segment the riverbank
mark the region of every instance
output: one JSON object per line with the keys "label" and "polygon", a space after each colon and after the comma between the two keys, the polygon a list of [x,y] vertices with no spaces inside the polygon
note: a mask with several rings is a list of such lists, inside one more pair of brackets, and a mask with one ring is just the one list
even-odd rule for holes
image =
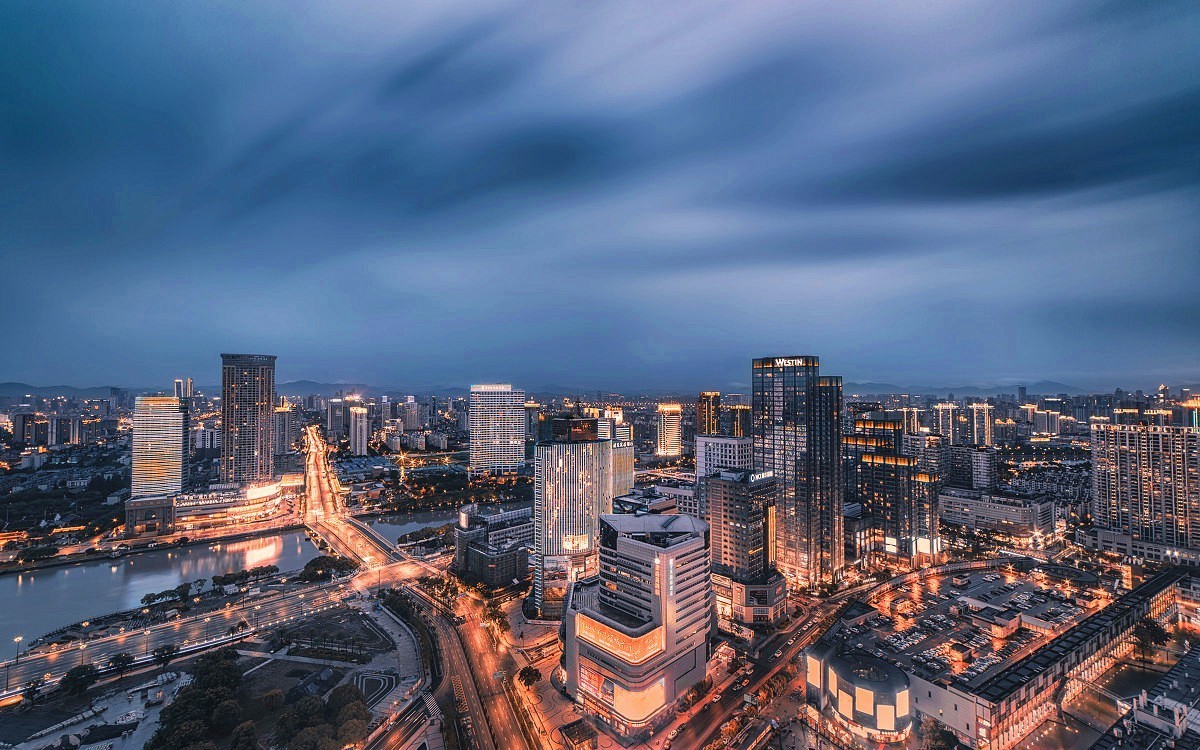
{"label": "riverbank", "polygon": [[0,563],[0,576],[11,574],[18,574],[83,563],[126,558],[146,553],[239,541],[250,540],[275,534],[284,534],[305,528],[303,523],[296,522],[283,525],[247,531],[239,531],[218,536],[190,539],[182,544],[175,541],[169,542],[160,542],[153,546],[149,543],[125,550],[115,558],[107,553],[79,553],[60,555],[42,560],[25,563]]}

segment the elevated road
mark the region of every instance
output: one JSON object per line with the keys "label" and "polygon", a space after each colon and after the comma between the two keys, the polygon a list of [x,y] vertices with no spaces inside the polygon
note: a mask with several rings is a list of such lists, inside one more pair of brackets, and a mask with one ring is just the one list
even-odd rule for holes
{"label": "elevated road", "polygon": [[309,426],[305,432],[306,463],[305,480],[306,499],[304,518],[305,526],[322,539],[334,551],[367,567],[373,568],[399,559],[391,542],[366,525],[351,518],[347,509],[333,488],[333,474],[329,465],[327,446],[317,426]]}

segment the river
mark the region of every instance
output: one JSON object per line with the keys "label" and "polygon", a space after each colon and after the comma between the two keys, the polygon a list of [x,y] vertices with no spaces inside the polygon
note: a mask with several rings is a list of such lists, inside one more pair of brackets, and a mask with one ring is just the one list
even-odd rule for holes
{"label": "river", "polygon": [[[301,530],[283,534],[230,542],[138,553],[115,559],[107,558],[0,577],[0,660],[11,658],[13,639],[20,635],[26,644],[55,629],[93,617],[138,607],[144,594],[170,589],[185,581],[192,581],[262,565],[275,565],[284,571],[298,569],[318,552]],[[453,522],[457,516],[455,511],[441,510],[429,512],[376,518],[369,522],[383,534],[392,539],[420,528]]]}

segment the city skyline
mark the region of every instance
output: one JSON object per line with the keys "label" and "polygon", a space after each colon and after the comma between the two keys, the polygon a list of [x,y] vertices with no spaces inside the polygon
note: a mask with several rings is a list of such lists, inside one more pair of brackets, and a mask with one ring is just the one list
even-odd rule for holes
{"label": "city skyline", "polygon": [[[0,202],[3,243],[11,309],[24,311],[0,378],[37,384],[148,384],[207,369],[214,351],[273,351],[301,379],[418,384],[496,380],[539,386],[731,388],[749,351],[816,351],[849,380],[944,385],[1049,379],[1091,388],[1187,382],[1196,370],[1196,173],[1199,47],[1190,43],[1200,12],[1193,4],[1104,6],[1064,3],[996,14],[974,4],[853,8],[769,4],[644,9],[627,3],[548,15],[501,3],[309,8],[196,6],[172,14],[118,1],[102,7],[21,5],[0,9],[0,100],[20,116],[0,118],[0,163],[11,178]],[[386,330],[422,357],[397,356],[377,342]],[[679,372],[712,373],[712,383],[676,383]],[[551,345],[558,357],[530,356]]]}

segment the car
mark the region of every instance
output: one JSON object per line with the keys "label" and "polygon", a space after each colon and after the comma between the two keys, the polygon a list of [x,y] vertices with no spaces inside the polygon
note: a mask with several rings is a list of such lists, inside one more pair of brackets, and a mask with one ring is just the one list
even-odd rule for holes
{"label": "car", "polygon": [[774,653],[774,657],[777,658],[781,656],[782,654],[782,650],[778,650]]}
{"label": "car", "polygon": [[749,684],[749,679],[743,679],[739,685],[739,687],[744,688]]}
{"label": "car", "polygon": [[670,731],[668,735],[668,741],[672,740],[677,737],[679,733],[679,729],[677,728]]}
{"label": "car", "polygon": [[787,641],[787,645],[791,645],[795,643],[797,636],[794,636]]}
{"label": "car", "polygon": [[722,697],[722,696],[719,692],[712,697],[711,701],[712,703],[716,703],[720,701]]}

